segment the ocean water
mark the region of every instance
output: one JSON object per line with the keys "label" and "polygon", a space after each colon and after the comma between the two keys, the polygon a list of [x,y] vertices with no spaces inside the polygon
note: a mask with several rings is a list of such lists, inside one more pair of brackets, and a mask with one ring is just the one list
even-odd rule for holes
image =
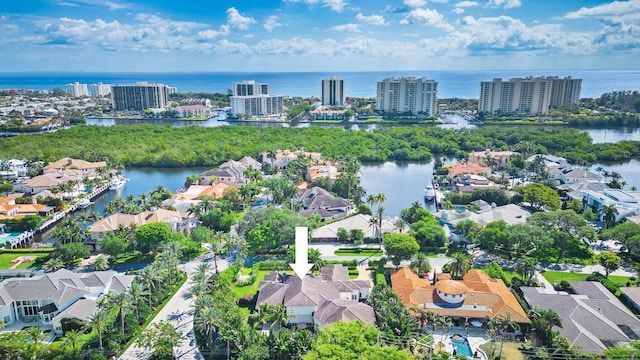
{"label": "ocean water", "polygon": [[490,80],[494,78],[504,78],[534,76],[570,76],[583,79],[581,97],[597,97],[606,92],[621,90],[640,90],[640,71],[635,70],[623,71],[604,70],[580,71],[561,70],[477,71],[425,71],[372,72],[324,72],[240,73],[236,72],[206,73],[76,73],[67,72],[0,73],[0,89],[37,89],[50,90],[57,87],[64,89],[67,83],[77,82],[90,84],[100,82],[107,84],[130,84],[140,81],[165,84],[176,87],[179,92],[225,92],[236,82],[251,80],[268,83],[270,93],[283,95],[308,97],[321,95],[321,80],[333,76],[345,79],[347,96],[358,97],[375,97],[376,81],[393,76],[408,76],[425,77],[437,80],[439,84],[438,97],[443,98],[475,98],[479,96],[480,81]]}

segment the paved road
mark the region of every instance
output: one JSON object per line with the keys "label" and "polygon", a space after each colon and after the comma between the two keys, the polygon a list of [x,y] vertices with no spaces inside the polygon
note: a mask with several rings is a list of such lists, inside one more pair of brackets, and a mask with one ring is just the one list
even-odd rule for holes
{"label": "paved road", "polygon": [[[186,272],[189,278],[185,283],[174,295],[166,305],[156,316],[151,323],[156,323],[163,320],[172,324],[177,331],[187,337],[174,350],[177,359],[184,360],[200,360],[204,358],[199,351],[196,344],[194,331],[193,327],[194,323],[192,303],[195,299],[186,297],[188,290],[193,283],[191,277],[196,271],[198,265],[203,262],[209,262],[213,270],[213,261],[206,257],[195,259],[179,266]],[[120,360],[146,360],[153,354],[150,350],[143,348],[139,348],[135,342],[121,355]],[[229,267],[227,261],[218,259],[217,263],[219,272]]]}

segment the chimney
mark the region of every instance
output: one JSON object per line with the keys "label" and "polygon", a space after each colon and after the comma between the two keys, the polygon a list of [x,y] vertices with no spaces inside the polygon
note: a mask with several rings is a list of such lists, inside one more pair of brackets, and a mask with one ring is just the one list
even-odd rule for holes
{"label": "chimney", "polygon": [[67,165],[70,165],[68,166],[72,165],[73,160],[70,158],[68,159],[67,160]]}
{"label": "chimney", "polygon": [[32,203],[33,205],[37,205],[37,198],[32,198]]}

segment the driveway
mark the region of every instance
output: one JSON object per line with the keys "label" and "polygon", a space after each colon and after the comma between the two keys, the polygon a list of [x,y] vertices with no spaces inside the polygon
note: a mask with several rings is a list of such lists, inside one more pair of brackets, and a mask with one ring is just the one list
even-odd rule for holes
{"label": "driveway", "polygon": [[[156,323],[163,320],[172,324],[174,329],[186,337],[173,351],[176,355],[175,359],[186,360],[200,360],[204,358],[197,348],[193,326],[194,324],[193,309],[191,306],[194,300],[193,298],[187,298],[186,294],[193,283],[191,276],[195,273],[199,264],[203,262],[209,262],[213,268],[213,263],[208,259],[198,258],[180,265],[180,269],[187,273],[188,279],[174,295],[166,305],[156,316],[151,323]],[[144,348],[139,348],[135,342],[118,358],[121,360],[146,360],[152,355],[152,351]],[[229,266],[227,261],[218,259],[217,263],[219,272],[225,269]]]}

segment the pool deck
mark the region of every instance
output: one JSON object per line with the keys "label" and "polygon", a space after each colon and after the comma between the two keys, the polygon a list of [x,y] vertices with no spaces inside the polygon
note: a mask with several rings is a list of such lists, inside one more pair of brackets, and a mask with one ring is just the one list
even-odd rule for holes
{"label": "pool deck", "polygon": [[[449,338],[455,334],[459,334],[467,338],[473,352],[478,352],[478,356],[476,359],[488,360],[485,353],[479,349],[479,346],[486,343],[490,340],[486,335],[486,329],[481,329],[469,327],[467,337],[467,329],[463,326],[456,327],[453,327],[447,331],[443,331],[442,329],[438,329],[434,335],[434,344],[444,343],[444,350],[450,353],[453,353],[453,347]],[[430,328],[425,331],[430,335]]]}

